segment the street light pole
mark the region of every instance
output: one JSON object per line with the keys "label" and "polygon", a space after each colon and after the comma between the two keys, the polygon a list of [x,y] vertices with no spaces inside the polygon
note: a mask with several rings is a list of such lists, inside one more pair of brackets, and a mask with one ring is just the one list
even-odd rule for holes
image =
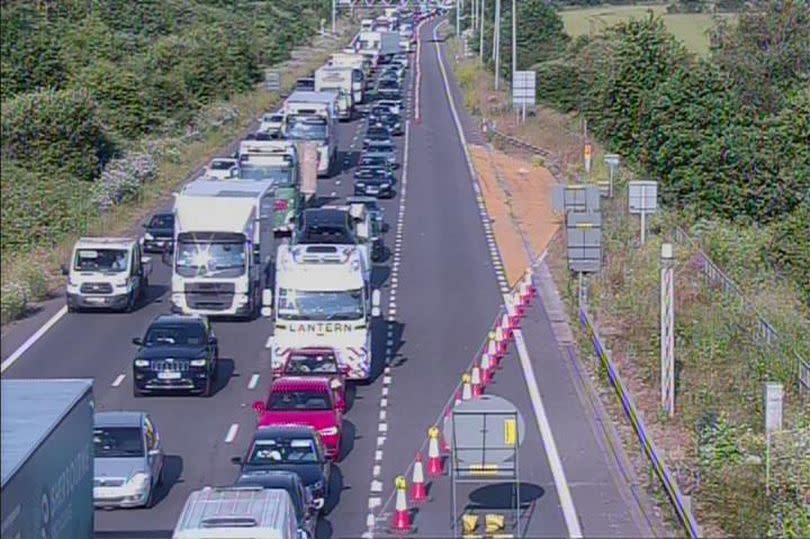
{"label": "street light pole", "polygon": [[332,34],[336,34],[336,22],[337,0],[332,0]]}
{"label": "street light pole", "polygon": [[514,74],[517,70],[517,55],[516,42],[517,20],[517,13],[516,0],[512,0],[512,75],[514,79]]}
{"label": "street light pole", "polygon": [[484,39],[484,28],[485,12],[485,8],[486,0],[481,0],[481,14],[479,22],[480,26],[479,37],[479,58],[481,63],[483,63]]}
{"label": "street light pole", "polygon": [[501,0],[496,0],[495,25],[495,67],[495,90],[498,91],[500,86],[499,81],[500,57],[500,37],[501,15]]}
{"label": "street light pole", "polygon": [[460,38],[460,18],[461,0],[456,0],[456,36]]}

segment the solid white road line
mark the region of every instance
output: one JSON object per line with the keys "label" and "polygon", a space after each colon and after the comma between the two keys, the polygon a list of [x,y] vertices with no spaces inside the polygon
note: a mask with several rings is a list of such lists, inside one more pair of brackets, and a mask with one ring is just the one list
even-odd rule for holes
{"label": "solid white road line", "polygon": [[248,389],[252,390],[256,388],[258,384],[260,376],[257,372],[251,376],[248,386]]}
{"label": "solid white road line", "polygon": [[[570,538],[582,538],[582,533],[579,521],[550,425],[547,418],[535,376],[521,330],[515,330],[515,340],[525,380],[538,426],[552,474],[568,532]],[[437,29],[448,21],[445,20],[434,28],[433,34],[435,50],[443,80],[444,88],[469,170],[473,185],[477,188],[476,172],[467,145],[465,136],[450,88],[447,72],[443,60],[437,36]],[[478,187],[475,192],[481,191]]]}
{"label": "solid white road line", "polygon": [[125,374],[119,374],[112,383],[112,387],[119,387],[125,378]]}
{"label": "solid white road line", "polygon": [[67,307],[65,305],[58,311],[42,326],[7,358],[0,365],[0,373],[4,372],[9,368],[30,348],[52,327],[67,313]]}

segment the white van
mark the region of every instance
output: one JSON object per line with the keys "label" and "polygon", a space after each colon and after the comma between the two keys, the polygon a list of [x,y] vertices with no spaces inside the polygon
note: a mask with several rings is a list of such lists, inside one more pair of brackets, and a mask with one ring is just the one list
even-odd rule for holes
{"label": "white van", "polygon": [[310,539],[305,532],[297,530],[296,514],[290,495],[284,489],[264,489],[260,487],[232,487],[218,488],[206,487],[200,490],[192,492],[188,498],[172,535],[173,539]]}

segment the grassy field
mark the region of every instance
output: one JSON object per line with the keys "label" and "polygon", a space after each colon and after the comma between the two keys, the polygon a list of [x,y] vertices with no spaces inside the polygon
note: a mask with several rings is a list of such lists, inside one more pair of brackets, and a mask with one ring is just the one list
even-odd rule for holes
{"label": "grassy field", "polygon": [[[566,32],[573,36],[577,36],[597,32],[625,19],[645,17],[650,10],[657,16],[662,16],[667,28],[692,51],[703,56],[708,52],[709,43],[708,30],[714,25],[711,14],[666,14],[666,5],[637,5],[635,6],[605,6],[593,8],[559,11],[565,25]],[[730,15],[719,15],[725,17]]]}

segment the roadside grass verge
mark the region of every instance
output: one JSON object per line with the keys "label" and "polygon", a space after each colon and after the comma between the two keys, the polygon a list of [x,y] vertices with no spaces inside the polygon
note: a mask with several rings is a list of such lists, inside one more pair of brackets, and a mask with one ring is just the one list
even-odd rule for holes
{"label": "roadside grass verge", "polygon": [[[139,233],[135,226],[166,201],[167,197],[235,139],[245,134],[259,115],[280,105],[282,100],[279,95],[271,94],[260,86],[252,91],[209,106],[197,115],[194,128],[189,128],[184,135],[139,141],[133,146],[147,148],[157,157],[158,167],[157,177],[105,212],[99,212],[90,196],[91,186],[87,186],[87,194],[76,196],[77,204],[86,203],[86,208],[72,233],[53,239],[50,246],[32,248],[26,251],[4,253],[0,276],[2,283],[0,290],[0,323],[4,325],[36,311],[37,303],[54,296],[64,284],[59,268],[68,258],[77,237],[98,235],[113,236]],[[289,60],[275,67],[282,72],[283,90],[288,91],[296,80],[321,65],[333,51],[338,49],[350,39],[347,22],[341,21],[339,40],[331,40],[318,37],[321,46],[312,45],[298,49],[294,55],[302,60]]]}
{"label": "roadside grass verge", "polygon": [[[664,210],[648,223],[649,240],[643,247],[638,245],[640,223],[627,213],[626,181],[634,176],[627,169],[617,180],[615,198],[602,200],[605,265],[601,273],[589,279],[588,308],[657,445],[662,449],[683,493],[690,496],[705,535],[804,537],[810,535],[810,411],[798,394],[793,363],[786,359],[794,348],[807,356],[810,336],[810,319],[796,288],[760,267],[756,283],[743,286],[751,305],[744,305],[706,283],[696,264],[695,252],[688,245],[676,244],[676,415],[671,420],[660,412],[659,311],[660,247],[682,217]],[[563,164],[563,182],[582,178],[580,125],[577,117],[562,115],[542,108],[524,124],[519,126],[506,106],[508,95],[493,90],[492,75],[478,66],[476,60],[459,59],[457,42],[451,49],[468,110],[493,122],[498,130],[554,152]],[[785,383],[784,430],[773,437],[770,453],[771,475],[769,496],[765,492],[765,447],[762,393],[766,380]],[[577,282],[567,269],[564,240],[558,235],[549,250],[548,264],[569,309],[571,324],[576,325]],[[754,249],[757,238],[713,232],[714,250],[725,248],[732,275],[746,275],[744,254]],[[588,367],[628,449],[639,446],[598,364],[589,361]],[[780,330],[780,345],[768,348],[754,341],[754,308]],[[656,480],[647,485],[672,526],[678,526]],[[595,143],[593,179],[606,179],[607,172],[601,162],[602,148]],[[640,452],[629,451],[640,474],[650,469]],[[591,347],[580,339],[582,351]]]}

